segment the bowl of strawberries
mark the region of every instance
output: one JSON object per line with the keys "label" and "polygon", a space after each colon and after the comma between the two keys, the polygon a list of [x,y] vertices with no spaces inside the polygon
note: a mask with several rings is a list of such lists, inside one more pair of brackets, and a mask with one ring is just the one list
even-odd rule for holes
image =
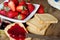
{"label": "bowl of strawberries", "polygon": [[40,5],[37,4],[27,3],[24,1],[12,0],[5,0],[4,2],[0,4],[0,17],[7,20],[14,22],[20,22],[24,23],[30,19],[37,11]]}

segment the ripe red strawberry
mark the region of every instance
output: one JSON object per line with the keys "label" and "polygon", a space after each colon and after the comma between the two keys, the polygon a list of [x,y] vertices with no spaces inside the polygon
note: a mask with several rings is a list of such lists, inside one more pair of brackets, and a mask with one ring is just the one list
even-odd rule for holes
{"label": "ripe red strawberry", "polygon": [[18,0],[12,0],[16,6],[19,4]]}
{"label": "ripe red strawberry", "polygon": [[33,4],[29,3],[28,4],[27,3],[28,7],[30,14],[34,9],[35,8]]}
{"label": "ripe red strawberry", "polygon": [[6,11],[4,10],[0,10],[0,14],[6,16]]}
{"label": "ripe red strawberry", "polygon": [[6,6],[8,6],[8,2],[4,2],[4,6],[8,7]]}
{"label": "ripe red strawberry", "polygon": [[8,7],[13,11],[15,11],[15,5],[13,1],[11,1],[8,3]]}
{"label": "ripe red strawberry", "polygon": [[18,4],[20,5],[16,7],[16,10],[19,12],[23,11],[21,10],[26,10],[27,9],[27,5],[25,1],[23,0]]}
{"label": "ripe red strawberry", "polygon": [[21,12],[23,10],[23,6],[17,6],[16,9],[16,11]]}
{"label": "ripe red strawberry", "polygon": [[26,10],[28,9],[24,6],[19,5],[19,6],[16,7],[16,11],[21,12],[22,10]]}
{"label": "ripe red strawberry", "polygon": [[20,14],[19,16],[18,14],[18,19],[23,20],[26,18],[26,15]]}
{"label": "ripe red strawberry", "polygon": [[18,12],[10,11],[7,13],[7,15],[9,18],[13,18],[17,16],[18,16]]}
{"label": "ripe red strawberry", "polygon": [[41,14],[39,13],[44,13],[44,8],[41,4],[37,12],[37,13]]}
{"label": "ripe red strawberry", "polygon": [[28,10],[25,10],[21,11],[21,14],[23,14],[27,16],[29,15],[29,14]]}
{"label": "ripe red strawberry", "polygon": [[27,5],[25,1],[23,0],[18,4],[21,5],[26,6]]}

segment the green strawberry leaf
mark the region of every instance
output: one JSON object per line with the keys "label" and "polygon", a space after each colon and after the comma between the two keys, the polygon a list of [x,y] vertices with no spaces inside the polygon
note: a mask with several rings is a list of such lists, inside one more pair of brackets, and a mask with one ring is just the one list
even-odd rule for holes
{"label": "green strawberry leaf", "polygon": [[9,11],[11,9],[8,7],[4,7],[4,10]]}
{"label": "green strawberry leaf", "polygon": [[22,18],[19,14],[17,18],[20,20]]}

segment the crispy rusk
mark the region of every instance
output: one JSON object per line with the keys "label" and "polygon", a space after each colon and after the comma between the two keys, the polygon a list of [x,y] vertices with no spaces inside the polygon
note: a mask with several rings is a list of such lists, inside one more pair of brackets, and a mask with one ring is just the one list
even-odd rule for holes
{"label": "crispy rusk", "polygon": [[45,13],[46,14],[36,14],[35,16],[40,23],[57,23],[58,22],[57,17],[56,19],[53,15]]}

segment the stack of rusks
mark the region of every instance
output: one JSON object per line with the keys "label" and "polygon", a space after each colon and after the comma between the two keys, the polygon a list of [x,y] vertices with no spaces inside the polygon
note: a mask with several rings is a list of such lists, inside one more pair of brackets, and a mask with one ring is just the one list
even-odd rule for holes
{"label": "stack of rusks", "polygon": [[33,17],[35,18],[33,18],[27,22],[25,23],[29,26],[27,28],[30,33],[41,35],[45,35],[46,30],[49,28],[50,24],[55,23],[59,22],[58,21],[53,15],[45,13],[46,14],[37,14]]}

